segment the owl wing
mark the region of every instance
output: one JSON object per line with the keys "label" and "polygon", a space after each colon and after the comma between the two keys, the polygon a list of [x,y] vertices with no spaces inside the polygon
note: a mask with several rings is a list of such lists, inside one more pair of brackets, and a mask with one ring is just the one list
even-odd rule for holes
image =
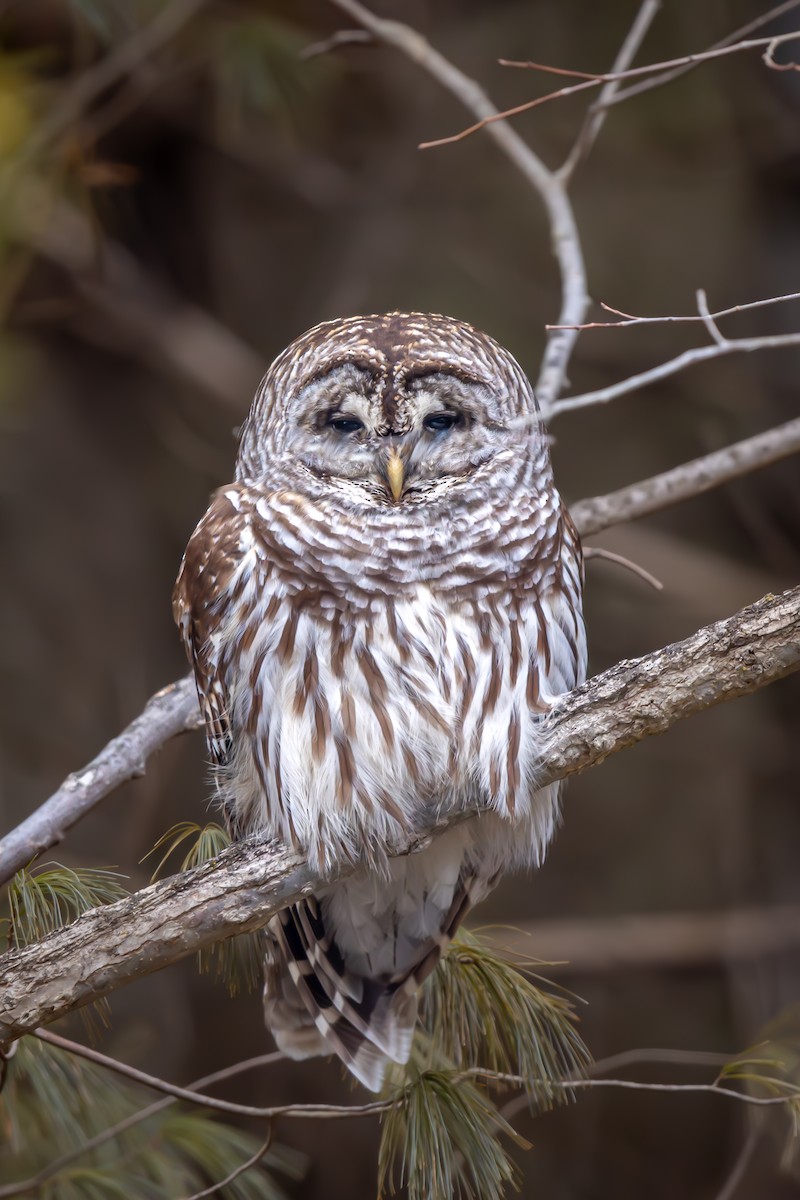
{"label": "owl wing", "polygon": [[216,493],[208,510],[190,538],[173,592],[173,614],[195,676],[198,698],[205,724],[207,744],[214,764],[219,767],[225,766],[230,758],[232,742],[227,693],[218,634],[221,623],[226,618],[231,589],[241,557],[242,520],[237,489],[229,488]]}

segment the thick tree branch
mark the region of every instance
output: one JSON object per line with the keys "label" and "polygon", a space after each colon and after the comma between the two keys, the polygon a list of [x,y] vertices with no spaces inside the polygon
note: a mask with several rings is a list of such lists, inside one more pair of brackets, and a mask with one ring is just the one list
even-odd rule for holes
{"label": "thick tree branch", "polygon": [[[102,996],[135,977],[157,970],[216,940],[259,928],[280,908],[353,871],[344,865],[335,876],[324,880],[314,874],[302,859],[281,847],[249,841],[235,846],[204,866],[158,883],[114,904],[94,910],[39,943],[6,954],[0,962],[0,1040],[16,1037]],[[686,640],[639,659],[621,663],[562,699],[549,720],[548,748],[541,776],[542,784],[580,772],[620,750],[712,705],[758,689],[800,667],[800,591],[799,587],[779,597],[769,596],[730,618],[703,629]],[[396,853],[411,853],[464,814],[456,813],[411,844],[396,847]]]}
{"label": "thick tree branch", "polygon": [[[188,677],[156,693],[142,713],[87,766],[71,775],[47,801],[0,841],[0,886],[49,847],[58,844],[73,825],[121,784],[144,773],[146,760],[175,734],[198,727],[200,723],[193,682]],[[639,518],[701,493],[800,450],[800,418],[608,495],[577,502],[571,510],[582,537],[594,534],[619,523]]]}
{"label": "thick tree branch", "polygon": [[[547,212],[553,248],[560,269],[562,302],[558,326],[580,325],[589,303],[585,267],[578,230],[566,187],[508,124],[500,120],[499,111],[476,82],[462,72],[436,50],[415,30],[401,23],[377,17],[356,0],[330,0],[335,5],[357,21],[379,40],[399,50],[426,71],[480,120],[490,120],[487,132],[542,199]],[[577,332],[570,328],[560,328],[550,332],[535,390],[544,408],[550,405],[560,393]]]}

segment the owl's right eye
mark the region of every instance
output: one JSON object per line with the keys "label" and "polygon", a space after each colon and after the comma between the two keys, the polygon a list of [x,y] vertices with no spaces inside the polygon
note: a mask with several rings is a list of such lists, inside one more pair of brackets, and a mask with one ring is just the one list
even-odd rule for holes
{"label": "owl's right eye", "polygon": [[363,429],[363,424],[360,419],[353,417],[333,416],[327,422],[328,426],[340,433],[353,433]]}

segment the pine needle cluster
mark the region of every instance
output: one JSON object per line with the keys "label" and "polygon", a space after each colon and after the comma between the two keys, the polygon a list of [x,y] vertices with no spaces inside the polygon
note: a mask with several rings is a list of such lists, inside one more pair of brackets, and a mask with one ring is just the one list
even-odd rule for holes
{"label": "pine needle cluster", "polygon": [[532,1108],[540,1111],[572,1097],[564,1081],[583,1074],[590,1057],[576,1030],[574,1013],[569,1001],[545,989],[472,932],[460,932],[423,990],[420,1027],[409,1066],[392,1077],[387,1094],[394,1103],[384,1117],[379,1162],[379,1194],[394,1194],[397,1187],[406,1187],[409,1200],[500,1200],[509,1185],[516,1186],[518,1171],[507,1150],[508,1141],[525,1150],[529,1144],[515,1132],[496,1104],[490,1089],[502,1089],[510,1076],[527,1092]]}
{"label": "pine needle cluster", "polygon": [[[8,1064],[5,1086],[0,1096],[0,1136],[4,1145],[0,1177],[4,1182],[36,1180],[35,1194],[45,1200],[109,1200],[134,1196],[146,1200],[173,1200],[226,1178],[256,1153],[264,1138],[226,1124],[205,1113],[194,1113],[168,1099],[151,1103],[152,1095],[139,1085],[120,1079],[107,1070],[30,1037],[23,1039]],[[299,1179],[303,1168],[302,1158],[283,1146],[271,1146],[261,1162],[216,1192],[225,1200],[283,1200],[285,1195],[272,1172]]]}

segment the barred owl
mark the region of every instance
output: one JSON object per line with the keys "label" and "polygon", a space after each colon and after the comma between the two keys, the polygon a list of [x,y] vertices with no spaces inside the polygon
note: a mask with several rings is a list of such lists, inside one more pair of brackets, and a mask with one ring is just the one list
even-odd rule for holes
{"label": "barred owl", "polygon": [[[548,446],[531,387],[514,358],[489,337],[460,321],[437,315],[394,313],[325,322],[292,343],[266,372],[242,432],[234,482],[218,491],[188,544],[174,593],[174,611],[194,671],[217,785],[233,835],[264,833],[298,850],[323,877],[340,863],[355,864],[355,873],[280,913],[267,928],[265,1016],[279,1047],[295,1058],[335,1053],[367,1088],[379,1091],[388,1062],[408,1060],[420,989],[465,915],[509,868],[540,864],[558,818],[558,785],[537,788],[536,772],[544,744],[543,718],[555,697],[582,682],[585,672],[581,552],[577,534],[553,484]],[[391,858],[392,847],[446,811],[482,808],[413,856]]]}

